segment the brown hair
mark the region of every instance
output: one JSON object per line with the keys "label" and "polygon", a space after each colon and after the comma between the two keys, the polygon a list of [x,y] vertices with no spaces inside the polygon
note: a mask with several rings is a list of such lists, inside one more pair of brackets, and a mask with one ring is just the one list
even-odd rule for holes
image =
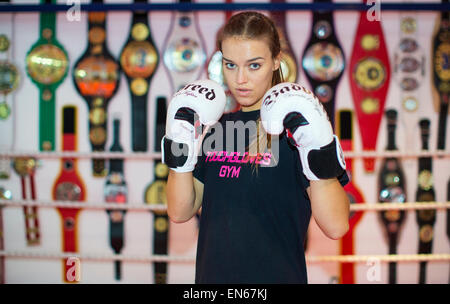
{"label": "brown hair", "polygon": [[[225,25],[219,34],[217,40],[217,47],[222,53],[222,43],[226,38],[238,36],[247,39],[265,39],[268,44],[273,59],[281,53],[281,45],[278,31],[273,21],[268,17],[263,14],[253,11],[246,11],[233,15]],[[282,76],[281,67],[273,72],[272,85],[273,86],[284,81]]]}
{"label": "brown hair", "polygon": [[[225,25],[219,34],[217,40],[217,47],[222,53],[222,43],[226,38],[233,37],[241,37],[245,39],[264,39],[268,44],[273,59],[279,55],[281,51],[281,44],[279,34],[274,22],[268,17],[261,13],[253,11],[246,11],[233,15]],[[262,125],[261,120],[259,117],[256,122],[257,128],[255,137],[247,148],[250,155],[254,155],[258,153],[263,153],[271,150],[271,135],[266,133]],[[273,72],[271,87],[284,81],[280,66],[278,69]],[[257,170],[258,166],[253,163],[253,168]]]}

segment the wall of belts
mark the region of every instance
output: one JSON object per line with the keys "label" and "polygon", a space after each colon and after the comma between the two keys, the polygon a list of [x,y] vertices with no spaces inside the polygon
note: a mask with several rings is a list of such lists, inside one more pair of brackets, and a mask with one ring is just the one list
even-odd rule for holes
{"label": "wall of belts", "polygon": [[[337,3],[275,0],[265,3],[254,1],[190,1],[149,3],[145,1],[81,1],[80,12],[62,1],[14,1],[0,6],[0,210],[0,283],[116,283],[193,283],[198,222],[196,217],[183,224],[170,223],[165,212],[165,183],[168,171],[160,161],[160,139],[164,133],[166,109],[171,96],[180,86],[195,79],[208,77],[222,83],[220,57],[215,46],[216,35],[233,10],[257,8],[272,16],[277,23],[283,40],[283,74],[287,80],[297,82],[313,90],[323,103],[341,140],[352,181],[346,188],[352,202],[349,233],[339,241],[327,240],[312,219],[305,246],[310,283],[448,283],[450,273],[449,218],[450,176],[448,114],[450,41],[448,3],[382,1],[381,11],[368,11],[364,1],[349,1]],[[235,111],[235,104],[229,97],[226,111]]]}

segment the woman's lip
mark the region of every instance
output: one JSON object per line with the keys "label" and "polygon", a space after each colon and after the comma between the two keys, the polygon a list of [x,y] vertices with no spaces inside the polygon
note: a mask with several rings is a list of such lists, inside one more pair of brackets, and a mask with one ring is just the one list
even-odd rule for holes
{"label": "woman's lip", "polygon": [[250,95],[251,91],[250,89],[236,89],[237,94],[240,96],[245,97],[249,95]]}

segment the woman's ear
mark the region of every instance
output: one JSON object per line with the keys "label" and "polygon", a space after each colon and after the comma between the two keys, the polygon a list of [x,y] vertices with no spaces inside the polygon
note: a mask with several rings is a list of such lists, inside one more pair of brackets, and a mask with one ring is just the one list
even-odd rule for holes
{"label": "woman's ear", "polygon": [[273,71],[275,71],[279,69],[280,68],[281,56],[281,50],[277,56],[275,56],[274,61],[274,66]]}

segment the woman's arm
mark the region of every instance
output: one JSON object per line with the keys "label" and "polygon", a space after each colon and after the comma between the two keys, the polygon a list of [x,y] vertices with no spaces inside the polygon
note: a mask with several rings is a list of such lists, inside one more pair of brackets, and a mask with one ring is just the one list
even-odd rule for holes
{"label": "woman's arm", "polygon": [[336,240],[345,235],[349,228],[349,213],[350,203],[347,195],[340,183],[336,178],[314,181],[310,181],[310,187],[307,188],[307,192],[310,198],[312,211],[312,214],[318,225],[328,238]]}
{"label": "woman's arm", "polygon": [[180,223],[188,221],[196,214],[202,203],[203,191],[203,183],[194,178],[192,172],[178,173],[170,169],[166,190],[168,207],[167,211],[170,218],[173,222]]}

